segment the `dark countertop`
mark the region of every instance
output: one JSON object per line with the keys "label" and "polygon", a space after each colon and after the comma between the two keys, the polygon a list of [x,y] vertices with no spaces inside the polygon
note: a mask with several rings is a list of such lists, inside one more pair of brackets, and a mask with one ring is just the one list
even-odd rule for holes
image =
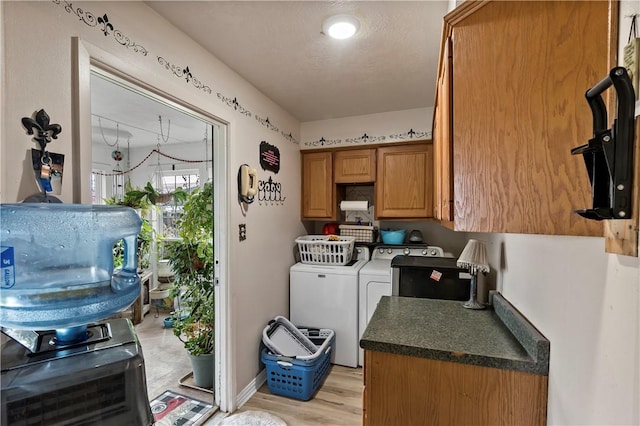
{"label": "dark countertop", "polygon": [[382,297],[360,341],[360,346],[365,349],[426,358],[547,375],[549,366],[549,341],[543,336],[498,292],[491,292],[492,305],[484,310],[470,310],[462,307],[462,302],[442,300],[388,296]]}

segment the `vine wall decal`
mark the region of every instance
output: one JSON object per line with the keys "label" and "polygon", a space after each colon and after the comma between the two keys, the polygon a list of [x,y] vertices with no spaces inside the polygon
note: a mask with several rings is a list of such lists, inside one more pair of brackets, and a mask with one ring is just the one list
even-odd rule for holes
{"label": "vine wall decal", "polygon": [[286,139],[290,141],[290,142],[295,144],[299,144],[299,142],[295,139],[291,133],[291,131],[289,134],[285,134],[285,132],[283,131],[281,131],[281,135]]}
{"label": "vine wall decal", "polygon": [[389,138],[397,140],[418,139],[432,139],[432,132],[415,131],[411,129],[407,132],[399,134],[395,134],[389,135]]}
{"label": "vine wall decal", "polygon": [[258,122],[269,129],[273,131],[279,132],[279,130],[276,126],[271,123],[268,117],[265,118],[267,119],[264,119],[256,115],[255,118]]}
{"label": "vine wall decal", "polygon": [[278,128],[278,127],[271,123],[268,117],[265,119],[262,118],[257,115],[255,115],[255,119],[261,124],[271,130],[277,133],[279,133],[286,139],[293,143],[298,144],[298,141],[293,137],[291,133],[287,134],[283,131]]}
{"label": "vine wall decal", "polygon": [[366,134],[368,133],[364,133],[361,137],[355,138],[348,138],[344,141],[347,143],[352,144],[366,143],[381,142],[385,141],[386,137],[384,136],[370,136]]}
{"label": "vine wall decal", "polygon": [[347,138],[343,140],[341,139],[326,139],[322,137],[318,140],[310,141],[302,143],[306,147],[324,147],[345,144],[361,144],[387,142],[394,142],[400,140],[417,139],[415,140],[426,139],[431,139],[433,133],[422,131],[415,131],[412,129],[404,133],[397,133],[384,136],[371,136],[366,133],[359,137]]}
{"label": "vine wall decal", "polygon": [[114,25],[109,21],[109,17],[106,13],[101,16],[96,17],[92,12],[84,10],[80,8],[75,8],[71,2],[58,0],[52,0],[53,3],[57,5],[64,4],[64,8],[68,13],[76,15],[80,21],[91,27],[96,27],[103,33],[105,37],[112,35],[116,42],[132,50],[137,53],[147,56],[148,52],[146,48],[134,42],[128,37],[123,34],[119,29],[115,29]]}
{"label": "vine wall decal", "polygon": [[[92,12],[73,6],[72,2],[64,0],[51,0],[54,5],[63,5],[66,12],[74,15],[82,22],[90,27],[94,27],[101,31],[105,37],[112,35],[116,42],[129,49],[146,57],[149,53],[145,47],[134,42],[115,27],[106,13],[98,16]],[[185,83],[190,84],[208,94],[213,94],[211,87],[203,83],[195,77],[188,66],[182,67],[173,64],[162,56],[156,56],[158,64],[162,66],[178,78],[184,79]],[[248,117],[255,116],[246,108],[235,97],[226,96],[219,92],[215,93],[219,100],[241,115]],[[256,121],[269,129],[277,133],[290,142],[296,144],[300,143],[293,136],[291,132],[287,133],[281,130],[270,122],[268,117],[264,119],[255,115]]]}
{"label": "vine wall decal", "polygon": [[323,137],[321,137],[321,139],[315,141],[309,142],[305,142],[304,145],[307,146],[313,147],[314,146],[320,146],[322,147],[327,146],[338,145],[342,143],[342,139],[333,139],[327,140]]}
{"label": "vine wall decal", "polygon": [[217,93],[217,97],[224,103],[228,106],[232,108],[237,112],[243,115],[250,117],[253,116],[251,112],[245,108],[238,102],[236,96],[232,99],[221,94],[222,93]]}
{"label": "vine wall decal", "polygon": [[213,92],[209,86],[205,85],[199,80],[195,78],[187,66],[184,68],[174,65],[170,63],[162,57],[158,56],[157,58],[159,65],[164,65],[165,69],[170,70],[175,76],[180,77],[184,77],[187,83],[191,82],[193,86],[204,91],[206,93],[210,94]]}

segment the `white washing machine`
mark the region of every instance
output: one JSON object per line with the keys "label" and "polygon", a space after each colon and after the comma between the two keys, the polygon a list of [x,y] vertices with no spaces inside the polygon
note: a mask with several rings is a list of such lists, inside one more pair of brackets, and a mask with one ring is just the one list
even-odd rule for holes
{"label": "white washing machine", "polygon": [[[384,245],[376,247],[371,254],[371,260],[360,269],[359,277],[358,336],[359,341],[381,297],[386,295],[390,296],[392,293],[392,275],[391,260],[397,255],[431,257],[444,257],[445,255],[442,248],[435,246],[431,246],[419,244],[412,244],[408,245]],[[362,366],[364,361],[364,353],[362,349],[358,348],[359,352],[358,359],[358,365]]]}
{"label": "white washing machine", "polygon": [[358,367],[359,338],[358,329],[358,283],[359,271],[367,264],[369,257],[368,247],[362,246],[356,246],[357,256],[351,263],[345,266],[320,265],[297,263],[290,268],[290,320],[294,325],[332,329],[335,333],[335,349],[332,358],[332,363],[350,367]]}

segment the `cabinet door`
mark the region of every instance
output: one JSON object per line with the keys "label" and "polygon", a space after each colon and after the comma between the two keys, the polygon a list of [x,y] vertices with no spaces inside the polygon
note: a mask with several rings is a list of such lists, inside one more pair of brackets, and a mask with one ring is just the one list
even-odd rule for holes
{"label": "cabinet door", "polygon": [[332,178],[332,152],[319,152],[317,153],[302,153],[302,219],[335,220],[335,193]]}
{"label": "cabinet door", "polygon": [[[607,75],[612,65],[617,37],[609,25],[617,26],[617,2],[597,1],[497,1],[488,3],[453,25],[453,116],[455,229],[463,231],[602,236],[602,224],[582,218],[571,211],[591,206],[589,181],[582,157],[570,155],[570,149],[592,139],[592,116],[584,95],[587,90]],[[616,17],[616,23],[609,23],[609,16]]]}
{"label": "cabinet door", "polygon": [[451,106],[451,73],[452,69],[451,56],[451,39],[447,38],[443,47],[443,62],[437,84],[437,93],[435,107],[433,136],[434,140],[435,173],[434,178],[434,217],[439,220],[444,226],[453,227],[453,183],[452,144],[451,129],[452,125]]}
{"label": "cabinet door", "polygon": [[375,149],[361,149],[357,150],[348,150],[336,151],[334,154],[334,183],[369,183],[375,181],[376,159]]}
{"label": "cabinet door", "polygon": [[433,148],[430,144],[423,144],[392,146],[378,148],[377,159],[376,202],[376,218],[423,218],[432,217],[433,213]]}
{"label": "cabinet door", "polygon": [[547,425],[548,376],[508,370],[375,351],[365,350],[365,363],[364,380],[367,386],[363,408],[365,413],[363,425],[372,426],[430,424],[449,425]]}

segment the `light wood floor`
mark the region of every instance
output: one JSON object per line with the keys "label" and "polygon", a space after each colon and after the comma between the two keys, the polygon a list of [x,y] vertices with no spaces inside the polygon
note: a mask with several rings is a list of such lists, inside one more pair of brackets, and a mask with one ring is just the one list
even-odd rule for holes
{"label": "light wood floor", "polygon": [[[362,369],[332,365],[329,373],[322,386],[310,401],[301,401],[271,394],[266,383],[257,392],[244,406],[237,410],[234,414],[253,410],[269,412],[285,421],[288,426],[309,425],[362,425],[362,392],[363,386]],[[147,379],[148,396],[150,400],[166,390],[172,390],[205,401],[213,401],[213,395],[179,385],[178,380],[191,371],[190,363],[182,344],[170,329],[164,329],[162,320],[169,314],[161,313],[156,319],[153,309],[135,329],[143,349]],[[205,422],[206,425],[217,424],[215,421]]]}
{"label": "light wood floor", "polygon": [[363,381],[361,368],[349,368],[336,365],[332,365],[330,372],[324,383],[312,399],[308,401],[302,401],[275,395],[269,392],[267,384],[263,385],[251,399],[235,413],[239,413],[252,410],[265,411],[281,418],[290,426],[307,425],[362,425],[362,399]]}
{"label": "light wood floor", "polygon": [[203,392],[189,387],[181,386],[179,382],[184,376],[189,374],[192,369],[190,361],[181,341],[173,334],[173,330],[169,328],[164,328],[163,319],[170,314],[160,311],[156,319],[156,311],[152,308],[151,312],[144,316],[143,321],[135,327],[137,336],[140,341],[145,361],[145,367],[148,398],[152,400],[166,390],[176,392],[207,402],[213,403],[213,393]]}

